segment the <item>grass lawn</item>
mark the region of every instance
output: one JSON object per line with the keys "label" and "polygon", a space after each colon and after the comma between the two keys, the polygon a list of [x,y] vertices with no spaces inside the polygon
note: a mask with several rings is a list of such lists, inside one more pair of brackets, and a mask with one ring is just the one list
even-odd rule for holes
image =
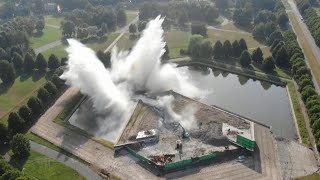
{"label": "grass lawn", "polygon": [[49,15],[50,16],[45,16],[45,24],[55,25],[56,26],[60,26],[62,21],[63,21],[63,17],[56,17]]}
{"label": "grass lawn", "polygon": [[28,100],[30,96],[35,95],[36,95],[37,91],[46,81],[45,75],[41,75],[36,72],[31,73],[33,74],[24,74],[16,78],[14,84],[10,87],[2,87],[0,84],[0,122],[7,124],[6,123],[8,113],[17,109],[23,104],[25,104]]}
{"label": "grass lawn", "polygon": [[51,54],[55,54],[58,58],[67,57],[67,51],[66,53],[65,48],[67,48],[67,46],[65,45],[59,45],[61,46],[57,46],[44,52],[42,52],[42,53],[47,60]]}
{"label": "grass lawn", "polygon": [[137,11],[131,11],[127,10],[126,13],[127,19],[127,23],[130,23],[133,19],[137,17],[139,12]]}
{"label": "grass lawn", "polygon": [[296,90],[293,83],[291,82],[289,83],[288,84],[288,88],[290,95],[291,101],[293,106],[294,112],[298,126],[298,129],[301,137],[302,143],[308,146],[311,146],[310,140],[308,132],[306,128],[306,125],[304,117],[301,111],[303,110],[300,107],[299,98]]}
{"label": "grass lawn", "polygon": [[77,180],[82,180],[86,179],[79,174],[79,173],[72,169],[59,162],[34,151],[31,151],[29,156],[26,161],[20,160],[21,161],[16,160],[12,162],[14,166],[15,166],[22,170],[23,173],[27,175],[36,179],[41,179],[60,180],[64,179]]}
{"label": "grass lawn", "polygon": [[310,65],[310,67],[318,84],[320,84],[320,63],[319,65],[317,61],[315,55],[311,49],[307,41],[304,37],[303,32],[297,21],[297,20],[294,14],[290,12],[288,12],[288,15],[293,27],[294,27],[295,31],[296,34],[300,43],[302,50],[303,48],[304,53],[307,58]]}
{"label": "grass lawn", "polygon": [[[186,32],[177,30],[171,30],[173,31],[165,32],[164,35],[164,39],[166,42],[169,48],[170,53],[169,54],[170,58],[174,58],[181,57],[180,53],[180,49],[187,49],[188,44],[190,36],[191,36],[190,32]],[[135,44],[139,37],[138,37],[135,39],[134,40],[130,39],[130,34],[124,34],[121,39],[117,42],[117,46],[119,49],[123,49],[127,50],[135,45]]]}
{"label": "grass lawn", "polygon": [[265,47],[265,45],[261,44],[255,40],[251,34],[247,33],[239,33],[231,31],[227,31],[211,29],[208,29],[208,38],[214,43],[219,40],[223,43],[225,40],[229,40],[231,43],[235,40],[240,40],[242,37],[246,42],[249,50],[252,51],[258,47],[262,48],[263,54],[264,52],[264,57],[267,57],[271,55],[269,47]]}
{"label": "grass lawn", "polygon": [[108,37],[107,41],[100,43],[92,43],[84,44],[87,46],[96,51],[101,50],[103,51],[108,48],[108,47],[119,35],[119,33],[112,33],[108,35]]}
{"label": "grass lawn", "polygon": [[320,178],[320,174],[316,173],[311,175],[298,178],[294,179],[297,180],[319,180]]}
{"label": "grass lawn", "polygon": [[165,32],[164,37],[164,38],[167,43],[169,50],[169,54],[170,58],[174,58],[181,57],[180,53],[180,49],[187,49],[189,41],[191,34],[190,32],[179,31],[177,30],[172,30],[174,31]]}
{"label": "grass lawn", "polygon": [[31,43],[31,47],[33,48],[37,48],[49,43],[53,42],[60,39],[62,35],[60,29],[53,28],[51,27],[45,26],[44,30],[42,35],[34,35],[34,36],[30,38]]}

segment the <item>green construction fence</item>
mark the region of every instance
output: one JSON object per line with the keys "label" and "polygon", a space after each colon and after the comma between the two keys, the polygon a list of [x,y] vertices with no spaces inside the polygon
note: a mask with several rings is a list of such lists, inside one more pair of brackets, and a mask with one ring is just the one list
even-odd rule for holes
{"label": "green construction fence", "polygon": [[236,143],[245,148],[249,150],[254,151],[255,146],[255,144],[256,146],[255,141],[253,141],[240,135],[237,135]]}

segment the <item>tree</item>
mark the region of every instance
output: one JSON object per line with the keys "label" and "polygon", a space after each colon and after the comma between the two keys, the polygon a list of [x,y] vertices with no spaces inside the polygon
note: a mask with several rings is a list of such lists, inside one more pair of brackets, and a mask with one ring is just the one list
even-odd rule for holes
{"label": "tree", "polygon": [[58,75],[55,74],[53,75],[51,80],[54,85],[59,89],[64,85],[64,80],[60,79]]}
{"label": "tree", "polygon": [[66,36],[71,37],[72,35],[75,31],[75,24],[73,22],[69,21],[66,21],[62,23],[62,27],[61,27],[63,31],[62,34]]}
{"label": "tree", "polygon": [[130,24],[129,28],[129,32],[133,34],[135,34],[137,31],[136,25],[134,24]]}
{"label": "tree", "polygon": [[30,108],[28,106],[24,105],[21,107],[20,107],[19,111],[19,115],[25,122],[26,123],[31,122],[33,118],[32,112]]}
{"label": "tree", "polygon": [[38,92],[37,97],[45,104],[49,104],[49,103],[51,99],[50,93],[44,88],[40,88]]}
{"label": "tree", "polygon": [[17,71],[20,71],[23,67],[23,62],[24,64],[23,57],[21,55],[15,52],[13,55],[13,59],[12,60],[14,67]]}
{"label": "tree", "polygon": [[191,33],[194,34],[198,34],[203,36],[204,37],[208,36],[207,35],[207,29],[205,24],[201,23],[192,23],[191,28]]}
{"label": "tree", "polygon": [[12,112],[9,114],[8,121],[8,128],[12,133],[13,134],[19,133],[22,132],[22,131],[24,127],[25,122],[16,112]]}
{"label": "tree", "polygon": [[240,62],[241,66],[246,67],[248,67],[249,66],[251,62],[251,58],[250,53],[246,50],[242,52],[240,58]]}
{"label": "tree", "polygon": [[43,19],[41,19],[37,21],[36,28],[38,32],[41,32],[45,27],[45,23]]}
{"label": "tree", "polygon": [[239,49],[240,53],[241,53],[246,50],[248,50],[248,48],[246,42],[242,37],[239,41]]}
{"label": "tree", "polygon": [[188,49],[188,53],[189,53],[191,57],[200,57],[200,50],[203,38],[201,35],[192,35],[189,41]]}
{"label": "tree", "polygon": [[141,32],[146,28],[147,23],[144,21],[140,21],[138,25],[138,31]]}
{"label": "tree", "polygon": [[[0,123],[0,144],[2,144],[8,140],[8,130],[6,126],[4,124]],[[1,176],[1,168],[0,170],[0,178]]]}
{"label": "tree", "polygon": [[2,82],[6,84],[14,82],[16,76],[14,67],[6,61],[5,60],[1,60],[0,63],[0,78],[2,81]]}
{"label": "tree", "polygon": [[178,15],[178,22],[180,26],[184,26],[185,24],[186,22],[187,24],[189,17],[188,19],[188,15],[187,12],[183,10],[184,11],[181,11]]}
{"label": "tree", "polygon": [[252,60],[257,63],[262,63],[263,59],[263,54],[261,49],[260,48],[259,46],[258,48],[253,51],[252,56]]}
{"label": "tree", "polygon": [[48,65],[48,66],[50,70],[54,70],[60,67],[60,63],[58,58],[53,54],[51,54],[49,58]]}
{"label": "tree", "polygon": [[1,177],[1,179],[8,180],[18,180],[18,178],[22,175],[20,171],[18,170],[13,168],[9,168]]}
{"label": "tree", "polygon": [[233,56],[232,55],[232,46],[230,41],[228,40],[226,40],[223,45],[223,53],[225,57]]}
{"label": "tree", "polygon": [[[61,60],[61,66],[63,66],[67,65],[68,58],[66,57],[62,57]],[[49,60],[50,62],[50,58],[49,56]],[[50,66],[49,67],[50,69]]]}
{"label": "tree", "polygon": [[286,50],[285,47],[281,47],[277,53],[276,58],[275,60],[277,65],[281,67],[288,67],[288,55]]}
{"label": "tree", "polygon": [[216,0],[215,3],[215,5],[218,9],[223,10],[228,9],[228,1],[226,0]]}
{"label": "tree", "polygon": [[24,62],[24,68],[26,72],[31,72],[34,68],[35,64],[34,57],[28,53],[25,55]]}
{"label": "tree", "polygon": [[248,9],[236,9],[234,12],[233,17],[233,21],[237,24],[241,26],[249,26],[252,20],[252,16],[250,10]]}
{"label": "tree", "polygon": [[273,34],[272,32],[268,38],[268,44],[271,45],[272,45],[275,40],[281,41],[282,39],[283,41],[283,37],[281,32],[277,30],[273,32]]}
{"label": "tree", "polygon": [[14,136],[11,142],[12,151],[14,155],[15,156],[19,158],[25,159],[24,158],[28,157],[28,156],[30,152],[30,145],[29,140],[25,138],[22,134],[18,134]]}
{"label": "tree", "polygon": [[212,23],[213,22],[219,17],[219,13],[217,9],[214,7],[212,6],[208,8],[205,15],[206,22]]}
{"label": "tree", "polygon": [[42,103],[39,98],[33,96],[28,100],[27,104],[30,109],[31,109],[32,113],[32,114],[36,115],[40,115],[40,114],[43,110],[44,108]]}
{"label": "tree", "polygon": [[212,53],[212,45],[211,41],[207,40],[206,40],[202,42],[200,49],[200,57],[205,58],[210,58]]}
{"label": "tree", "polygon": [[122,26],[126,25],[127,21],[127,17],[125,11],[123,9],[119,9],[117,12],[117,20],[118,26],[122,27]]}
{"label": "tree", "polygon": [[6,51],[2,48],[0,48],[0,59],[8,59],[8,55]]}
{"label": "tree", "polygon": [[232,44],[232,48],[233,56],[235,57],[239,57],[241,53],[238,41],[236,39]]}
{"label": "tree", "polygon": [[252,32],[253,37],[258,40],[265,40],[264,28],[264,24],[260,23],[258,24],[254,27],[254,28]]}
{"label": "tree", "polygon": [[35,64],[38,70],[45,71],[48,65],[46,60],[42,54],[43,53],[39,53],[36,58],[36,60]]}
{"label": "tree", "polygon": [[275,68],[275,64],[274,60],[272,56],[271,56],[267,57],[267,58],[263,60],[262,65],[263,69],[268,72],[272,72]]}
{"label": "tree", "polygon": [[58,90],[54,84],[52,82],[48,81],[45,85],[44,88],[50,93],[51,97],[53,97],[57,94]]}
{"label": "tree", "polygon": [[101,30],[105,35],[108,31],[108,25],[106,23],[102,23],[101,26]]}
{"label": "tree", "polygon": [[279,16],[278,14],[277,20],[278,24],[282,27],[285,27],[289,20],[289,19],[286,13],[284,12],[282,12]]}
{"label": "tree", "polygon": [[213,54],[215,58],[220,58],[224,55],[224,51],[221,41],[218,40],[215,44],[213,48]]}
{"label": "tree", "polygon": [[305,101],[309,98],[307,97],[310,97],[317,94],[314,88],[315,87],[309,86],[307,86],[303,88],[301,92],[301,95],[304,102],[307,102]]}

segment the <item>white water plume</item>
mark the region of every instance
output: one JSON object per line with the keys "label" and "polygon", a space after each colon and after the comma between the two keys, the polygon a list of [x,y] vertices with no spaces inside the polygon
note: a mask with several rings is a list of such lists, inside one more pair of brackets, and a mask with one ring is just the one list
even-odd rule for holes
{"label": "white water plume", "polygon": [[[126,52],[118,52],[113,48],[111,62],[113,68],[106,70],[103,65],[96,56],[94,51],[86,47],[76,40],[70,39],[68,40],[70,47],[67,48],[69,58],[66,69],[61,78],[66,80],[66,84],[79,88],[82,93],[89,96],[92,102],[94,110],[97,114],[110,114],[109,120],[97,120],[98,127],[96,135],[108,137],[108,132],[103,133],[105,127],[111,124],[121,124],[114,127],[123,127],[125,119],[131,112],[131,106],[130,99],[135,95],[135,91],[146,91],[152,93],[158,93],[169,90],[173,90],[187,96],[196,97],[200,95],[200,91],[188,81],[188,74],[180,69],[175,68],[173,64],[161,64],[161,57],[165,51],[164,47],[162,23],[164,19],[159,16],[148,23],[140,38],[130,53]],[[181,119],[181,124],[187,128],[190,126],[186,123],[182,122],[186,117],[180,117],[172,111],[170,114],[176,119]],[[186,110],[188,116],[195,111]],[[171,104],[166,110],[171,111]],[[112,132],[113,140],[115,136],[115,132]],[[120,133],[122,131],[117,129],[116,133]]]}

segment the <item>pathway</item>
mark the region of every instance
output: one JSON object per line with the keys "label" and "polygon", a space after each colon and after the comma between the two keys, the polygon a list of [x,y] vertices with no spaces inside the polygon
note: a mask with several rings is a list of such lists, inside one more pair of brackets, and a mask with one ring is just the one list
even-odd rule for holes
{"label": "pathway", "polygon": [[71,168],[75,170],[81,175],[87,179],[90,180],[102,180],[102,178],[98,175],[91,169],[87,166],[78,161],[71,158],[65,155],[46,147],[36,143],[32,141],[30,141],[30,143],[31,149],[46,156],[56,160]]}
{"label": "pathway", "polygon": [[51,27],[56,29],[60,29],[60,26],[58,26],[50,24],[46,24],[46,26]]}
{"label": "pathway", "polygon": [[61,45],[62,44],[61,40],[57,40],[57,41],[52,42],[42,46],[38,48],[34,49],[35,53],[38,54],[53,48]]}

